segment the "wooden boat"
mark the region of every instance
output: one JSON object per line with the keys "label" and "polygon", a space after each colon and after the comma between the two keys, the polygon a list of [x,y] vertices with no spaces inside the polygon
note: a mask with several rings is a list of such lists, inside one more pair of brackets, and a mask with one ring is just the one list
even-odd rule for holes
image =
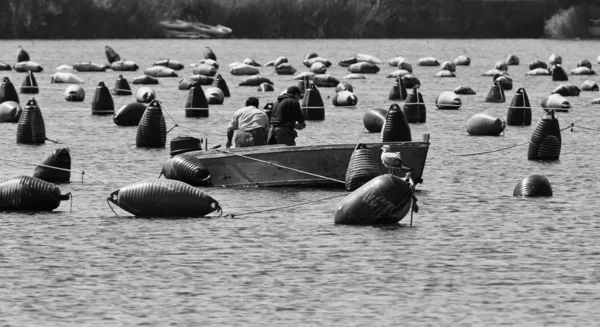
{"label": "wooden boat", "polygon": [[[285,186],[344,187],[345,176],[351,156],[357,144],[326,144],[322,145],[292,146],[275,145],[228,149],[214,149],[192,151],[177,155],[194,156],[200,160],[211,176],[211,181],[214,186],[238,187],[261,186]],[[363,143],[367,148],[371,149],[374,161],[378,163],[381,172],[386,174],[387,170],[380,159],[382,145],[389,144],[392,152],[400,152],[405,165],[412,168],[411,175],[415,183],[421,183],[429,146],[429,134],[424,134],[423,141],[407,142]],[[405,172],[396,170],[396,175],[404,178]]]}

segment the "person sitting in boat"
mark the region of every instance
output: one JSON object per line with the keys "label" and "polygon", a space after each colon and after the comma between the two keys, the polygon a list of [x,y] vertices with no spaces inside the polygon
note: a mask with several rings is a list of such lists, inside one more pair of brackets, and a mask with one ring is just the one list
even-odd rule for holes
{"label": "person sitting in boat", "polygon": [[285,93],[279,96],[273,106],[270,120],[272,127],[270,131],[267,143],[270,144],[285,144],[291,146],[296,145],[295,140],[297,136],[296,130],[300,130],[305,129],[306,125],[301,109],[299,101],[302,93],[298,86],[290,86]]}
{"label": "person sitting in boat", "polygon": [[236,147],[243,147],[265,145],[266,141],[267,131],[269,127],[269,119],[266,113],[262,110],[258,109],[259,101],[256,97],[249,97],[245,103],[245,107],[239,109],[235,112],[227,130],[227,139],[226,148],[231,148],[233,135],[235,130],[238,130],[235,140]]}

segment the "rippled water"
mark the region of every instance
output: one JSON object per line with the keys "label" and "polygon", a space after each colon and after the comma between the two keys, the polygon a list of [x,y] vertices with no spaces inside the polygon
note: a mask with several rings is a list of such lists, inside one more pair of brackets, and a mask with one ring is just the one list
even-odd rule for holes
{"label": "rippled water", "polygon": [[[0,322],[5,326],[42,325],[204,325],[251,326],[506,325],[594,325],[598,321],[600,236],[598,171],[600,115],[591,103],[599,92],[582,92],[579,97],[568,97],[574,109],[558,116],[562,128],[574,123],[574,131],[564,130],[561,160],[554,162],[527,161],[527,145],[476,156],[456,155],[496,150],[528,141],[543,113],[538,104],[561,82],[552,82],[550,77],[526,77],[527,64],[535,59],[546,61],[551,53],[562,55],[564,68],[570,72],[582,58],[596,63],[597,43],[592,40],[570,41],[532,40],[430,40],[155,40],[3,41],[1,60],[13,64],[15,47],[21,44],[46,71],[35,75],[43,90],[36,97],[44,117],[48,138],[63,143],[32,146],[15,144],[16,124],[0,124],[0,158],[24,162],[20,164],[1,161],[1,178],[32,174],[34,166],[58,147],[69,146],[73,156],[73,169],[86,171],[83,184],[77,174],[60,190],[73,193],[72,212],[68,201],[50,214],[1,213],[0,294]],[[196,130],[224,135],[208,135],[209,146],[225,143],[225,129],[232,114],[250,94],[260,97],[261,105],[295,82],[288,76],[276,76],[268,66],[260,71],[276,83],[275,93],[258,93],[255,87],[237,87],[243,77],[229,75],[227,65],[250,56],[262,64],[284,54],[299,71],[308,70],[300,63],[309,51],[335,62],[328,72],[340,79],[349,72],[336,62],[359,53],[372,54],[385,61],[400,54],[408,59],[422,83],[421,91],[427,104],[427,123],[411,125],[414,140],[431,133],[431,147],[418,197],[420,208],[412,226],[354,227],[333,225],[333,212],[341,197],[319,200],[345,194],[340,190],[294,189],[206,189],[222,205],[225,213],[237,214],[237,218],[191,219],[187,220],[133,219],[117,207],[117,218],[105,201],[111,192],[127,184],[158,176],[169,149],[149,150],[135,149],[135,128],[115,126],[110,117],[91,116],[91,98],[99,80],[111,87],[119,73],[78,73],[85,81],[86,99],[83,103],[64,102],[64,85],[48,83],[56,66],[84,61],[105,62],[104,45],[111,45],[125,59],[135,60],[143,69],[160,59],[177,59],[186,65],[200,59],[205,45],[214,50],[233,95],[221,106],[210,106],[210,119],[185,119],[183,107],[188,92],[177,90],[178,78],[164,79],[155,88],[167,111],[180,126],[169,133],[167,142],[178,135],[208,136]],[[377,141],[380,136],[363,132],[362,116],[369,108],[389,108],[387,95],[393,81],[384,76],[395,69],[383,63],[381,73],[351,82],[360,101],[355,109],[331,106],[332,89],[320,89],[326,104],[326,121],[309,122],[297,143]],[[516,88],[524,86],[535,109],[532,127],[508,127],[502,137],[471,137],[463,126],[474,113],[487,111],[503,118]],[[508,68],[515,85],[504,104],[484,103],[492,78],[479,76],[510,54],[518,55],[522,64]],[[553,198],[519,199],[511,196],[517,181],[532,173],[545,174],[554,188]],[[472,57],[471,67],[457,67],[457,78],[435,78],[436,67],[416,67],[417,58],[428,56],[450,61],[462,53]],[[432,103],[440,92],[452,90],[461,83],[478,91],[476,96],[462,96],[463,106],[459,111],[437,111]],[[18,88],[26,75],[2,71]],[[134,101],[133,97],[115,96],[115,108]],[[588,76],[570,76],[569,82],[579,86]],[[254,212],[298,203],[305,205],[258,213]],[[141,71],[123,74],[128,79],[141,75]],[[179,76],[192,75],[188,67]],[[31,97],[20,94],[21,104]],[[168,127],[175,125],[167,116]]]}

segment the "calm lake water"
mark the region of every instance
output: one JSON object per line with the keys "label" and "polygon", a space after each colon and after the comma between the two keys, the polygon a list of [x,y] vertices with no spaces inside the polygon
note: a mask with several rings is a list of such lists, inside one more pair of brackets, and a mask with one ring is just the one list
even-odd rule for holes
{"label": "calm lake water", "polygon": [[[563,131],[560,161],[550,162],[527,161],[527,145],[481,155],[457,156],[499,149],[527,142],[544,113],[539,103],[560,84],[547,76],[525,77],[530,62],[537,59],[547,62],[551,53],[561,55],[567,73],[584,58],[596,65],[598,42],[593,40],[562,41],[514,39],[488,40],[140,40],[2,41],[0,60],[14,65],[16,45],[22,45],[45,70],[35,75],[42,91],[34,96],[42,110],[48,138],[62,143],[37,146],[16,144],[16,124],[0,123],[0,158],[25,162],[21,164],[0,161],[0,178],[32,174],[35,166],[58,147],[70,147],[74,167],[107,183],[72,174],[71,183],[58,185],[63,193],[72,192],[73,202],[65,202],[53,213],[0,213],[2,248],[0,255],[0,326],[28,326],[217,325],[230,326],[350,326],[595,325],[600,318],[597,306],[600,300],[600,184],[597,178],[600,167],[600,107],[590,104],[599,92],[583,92],[577,97],[568,97],[574,110],[557,115],[562,128],[574,123],[575,129]],[[327,72],[340,79],[349,72],[336,63],[357,53],[371,54],[383,60],[380,73],[351,81],[359,101],[355,108],[332,107],[333,88],[320,88],[326,107],[326,120],[309,124],[297,140],[298,144],[377,142],[380,135],[365,133],[361,116],[371,108],[389,108],[388,93],[394,80],[385,76],[396,69],[386,62],[398,54],[407,58],[422,84],[420,91],[427,103],[427,123],[410,125],[414,141],[426,133],[431,134],[431,146],[418,196],[420,208],[412,226],[354,227],[333,225],[333,214],[345,191],[286,188],[206,189],[221,205],[225,214],[238,214],[236,218],[174,220],[133,218],[118,207],[116,217],[105,200],[113,190],[140,180],[157,178],[170,149],[136,149],[136,127],[117,127],[110,117],[91,116],[91,99],[100,80],[112,88],[119,72],[77,73],[85,82],[86,99],[82,104],[64,101],[65,84],[50,84],[50,76],[58,65],[87,61],[105,63],[104,46],[111,45],[122,57],[137,62],[141,71],[123,73],[129,81],[158,59],[179,59],[186,67],[179,76],[193,75],[189,64],[201,59],[204,46],[213,48],[232,94],[222,106],[210,106],[210,119],[185,118],[183,109],[188,92],[176,89],[180,78],[163,78],[154,89],[171,117],[165,117],[169,129],[177,122],[180,126],[168,134],[167,142],[181,134],[209,139],[209,146],[226,143],[225,129],[234,111],[251,95],[259,97],[262,106],[297,81],[274,74],[272,66],[259,69],[275,83],[275,92],[259,93],[255,87],[237,87],[243,77],[229,74],[228,64],[249,57],[263,64],[283,55],[301,72],[304,55],[313,51],[335,63]],[[503,118],[517,88],[525,86],[534,110],[533,126],[507,128],[502,137],[476,137],[467,135],[464,124],[474,113],[487,112]],[[492,78],[480,75],[511,54],[519,56],[522,65],[508,67],[515,86],[503,104],[484,103]],[[523,199],[512,197],[513,189],[520,179],[535,173],[549,177],[555,197]],[[462,53],[473,59],[470,67],[457,67],[457,78],[435,78],[438,67],[417,67],[418,58],[430,56],[449,62]],[[462,96],[463,107],[457,111],[436,110],[433,101],[443,91],[450,91],[459,85],[471,86],[478,95]],[[19,88],[26,74],[1,71]],[[135,100],[133,96],[113,96],[116,109]],[[569,82],[578,86],[586,79],[599,81],[597,76],[569,76]],[[23,106],[32,96],[19,94]]]}

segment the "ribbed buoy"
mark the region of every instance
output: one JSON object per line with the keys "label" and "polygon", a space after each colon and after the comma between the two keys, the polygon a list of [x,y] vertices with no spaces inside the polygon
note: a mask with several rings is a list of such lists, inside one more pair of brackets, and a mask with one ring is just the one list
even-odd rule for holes
{"label": "ribbed buoy", "polygon": [[403,109],[404,114],[406,118],[409,123],[426,123],[426,107],[423,98],[422,93],[418,92],[417,87],[414,87],[412,92],[408,96],[404,104]]}
{"label": "ribbed buoy", "polygon": [[442,109],[455,110],[459,109],[461,107],[462,103],[461,99],[453,92],[447,91],[443,91],[435,100],[435,105],[436,105],[438,109]]}
{"label": "ribbed buoy", "polygon": [[407,74],[401,77],[402,81],[407,89],[411,89],[415,87],[416,86],[420,86],[420,81],[415,75],[411,74]]}
{"label": "ribbed buoy", "polygon": [[30,57],[26,50],[21,46],[19,46],[21,45],[17,46],[16,55],[17,62],[19,62],[30,61]]}
{"label": "ribbed buoy", "polygon": [[366,147],[366,145],[359,143],[355,148],[350,159],[350,160],[345,177],[345,187],[347,191],[353,191],[355,190],[377,176],[382,175],[378,165],[375,161],[372,155],[372,151]]}
{"label": "ribbed buoy", "polygon": [[356,106],[358,100],[356,96],[350,91],[340,91],[335,94],[332,98],[332,102],[334,106]]}
{"label": "ribbed buoy", "polygon": [[65,97],[66,101],[77,102],[83,101],[85,97],[85,92],[82,86],[81,86],[77,84],[70,84],[65,90]]}
{"label": "ribbed buoy", "polygon": [[221,74],[217,74],[214,78],[212,85],[221,89],[225,97],[229,97],[231,96],[230,91],[226,82],[222,77]]}
{"label": "ribbed buoy", "polygon": [[343,199],[337,207],[334,216],[335,224],[361,225],[384,224],[393,224],[397,223],[406,216],[411,207],[413,196],[413,191],[410,185],[402,178],[392,175],[385,174],[374,178]]}
{"label": "ribbed buoy", "polygon": [[516,126],[527,126],[531,125],[532,113],[532,109],[525,89],[522,87],[516,91],[510,104],[508,108],[507,117],[506,121],[507,125]]}
{"label": "ribbed buoy", "polygon": [[203,52],[203,55],[205,59],[211,59],[217,61],[217,58],[215,54],[211,48],[207,46],[207,48],[206,46]]}
{"label": "ribbed buoy", "polygon": [[274,90],[274,88],[272,84],[267,83],[263,83],[259,85],[257,89],[258,92],[273,92]]}
{"label": "ribbed buoy", "polygon": [[105,54],[107,58],[108,62],[112,64],[113,62],[120,61],[121,59],[118,53],[111,47],[107,45],[105,47]]}
{"label": "ribbed buoy", "polygon": [[522,197],[539,197],[537,196],[549,197],[553,196],[553,192],[550,183],[546,177],[542,175],[533,174],[526,177],[518,183],[515,187],[513,192],[513,196]]}
{"label": "ribbed buoy", "polygon": [[172,156],[186,152],[202,150],[201,144],[203,140],[194,137],[188,136],[179,136],[171,140],[170,145],[170,155]]}
{"label": "ribbed buoy", "polygon": [[56,185],[30,176],[19,176],[0,182],[0,211],[51,211],[59,207],[61,201],[69,199],[70,194],[61,195],[60,190]]}
{"label": "ribbed buoy", "polygon": [[460,95],[475,95],[476,93],[471,87],[465,86],[457,86],[453,91],[455,94]]}
{"label": "ribbed buoy", "polygon": [[549,68],[549,70],[552,76],[552,80],[555,81],[568,81],[568,76],[566,72],[562,67],[560,64],[555,64]]}
{"label": "ribbed buoy", "polygon": [[142,87],[137,90],[136,95],[136,101],[140,103],[149,103],[152,101],[156,99],[156,94],[155,92],[152,88],[148,87]]}
{"label": "ribbed buoy", "polygon": [[552,94],[546,98],[542,100],[541,105],[544,110],[547,111],[551,109],[557,112],[568,112],[571,108],[570,102],[560,94]]}
{"label": "ribbed buoy", "polygon": [[109,89],[105,86],[104,82],[100,81],[95,91],[94,97],[92,101],[92,115],[114,115],[114,103],[111,95]]}
{"label": "ribbed buoy", "polygon": [[[55,150],[46,158],[40,163],[45,166],[37,166],[34,171],[33,176],[45,181],[55,183],[65,183],[70,181],[71,173],[70,171],[65,171],[71,169],[71,156],[68,148],[60,148]],[[61,168],[66,170],[54,169],[46,166]]]}
{"label": "ribbed buoy", "polygon": [[190,88],[186,102],[184,106],[185,110],[185,117],[209,117],[209,105],[207,100],[203,89],[198,83],[194,83],[192,87]]}
{"label": "ribbed buoy", "polygon": [[506,126],[504,119],[492,116],[486,113],[477,113],[468,120],[465,126],[467,131],[470,135],[479,136],[487,135],[492,136],[496,136],[503,132]]}
{"label": "ribbed buoy", "polygon": [[484,102],[499,103],[505,102],[505,95],[503,89],[497,81],[495,81],[489,91]]}
{"label": "ribbed buoy", "polygon": [[343,81],[338,84],[335,89],[335,92],[348,91],[353,92],[353,86],[348,82]]}
{"label": "ribbed buoy", "polygon": [[45,143],[46,137],[44,120],[41,111],[33,97],[32,99],[28,101],[18,122],[17,129],[16,142],[24,144],[40,144]]}
{"label": "ribbed buoy", "polygon": [[134,102],[123,106],[119,109],[113,117],[114,123],[119,126],[138,126],[141,119],[146,109],[146,105],[142,103]]}
{"label": "ribbed buoy", "polygon": [[115,85],[112,93],[115,95],[132,95],[131,87],[130,86],[127,80],[120,74],[119,73],[117,80],[115,81]]}
{"label": "ribbed buoy", "polygon": [[19,98],[16,90],[14,86],[8,77],[4,77],[1,84],[0,85],[0,103],[2,103],[6,101],[13,101],[19,103]]}
{"label": "ribbed buoy", "polygon": [[21,93],[26,94],[35,94],[39,93],[39,88],[36,80],[33,74],[33,72],[29,71],[28,70],[27,75],[23,81],[20,91]]}
{"label": "ribbed buoy", "polygon": [[562,142],[559,121],[554,116],[554,111],[550,110],[541,120],[532,134],[530,139],[528,151],[528,160],[559,160]]}
{"label": "ribbed buoy", "polygon": [[0,122],[7,122],[14,123],[18,122],[20,117],[22,113],[22,108],[19,103],[12,101],[6,101],[1,103],[0,104]]}
{"label": "ribbed buoy", "polygon": [[310,83],[305,92],[301,108],[305,120],[324,120],[325,116],[325,110],[323,101],[320,93],[318,89],[314,83]]}
{"label": "ribbed buoy", "polygon": [[165,147],[166,141],[166,125],[160,104],[158,101],[154,100],[147,107],[144,114],[141,119],[137,129],[136,142],[136,147],[157,148]]}
{"label": "ribbed buoy", "polygon": [[202,217],[216,210],[221,211],[219,204],[211,197],[193,186],[177,180],[159,179],[136,182],[125,186],[111,193],[108,200],[128,212],[136,216],[157,217],[167,218],[168,217]]}
{"label": "ribbed buoy", "polygon": [[388,100],[405,100],[408,96],[408,94],[403,81],[402,78],[398,77],[399,78],[396,78],[388,97]]}
{"label": "ribbed buoy", "polygon": [[161,173],[168,179],[181,181],[194,186],[212,186],[210,179],[211,177],[207,168],[203,165],[201,160],[194,156],[186,155],[182,155],[180,156],[176,156],[169,159],[163,164]]}
{"label": "ribbed buoy", "polygon": [[369,133],[380,133],[385,122],[387,113],[387,110],[380,108],[375,108],[366,112],[363,116],[363,122],[364,126]]}
{"label": "ribbed buoy", "polygon": [[267,116],[269,120],[270,121],[274,104],[273,102],[267,102],[263,108],[263,110]]}
{"label": "ribbed buoy", "polygon": [[405,115],[402,110],[398,105],[394,103],[390,107],[386,115],[384,123],[381,129],[381,142],[387,142],[410,141],[412,140],[410,127]]}

